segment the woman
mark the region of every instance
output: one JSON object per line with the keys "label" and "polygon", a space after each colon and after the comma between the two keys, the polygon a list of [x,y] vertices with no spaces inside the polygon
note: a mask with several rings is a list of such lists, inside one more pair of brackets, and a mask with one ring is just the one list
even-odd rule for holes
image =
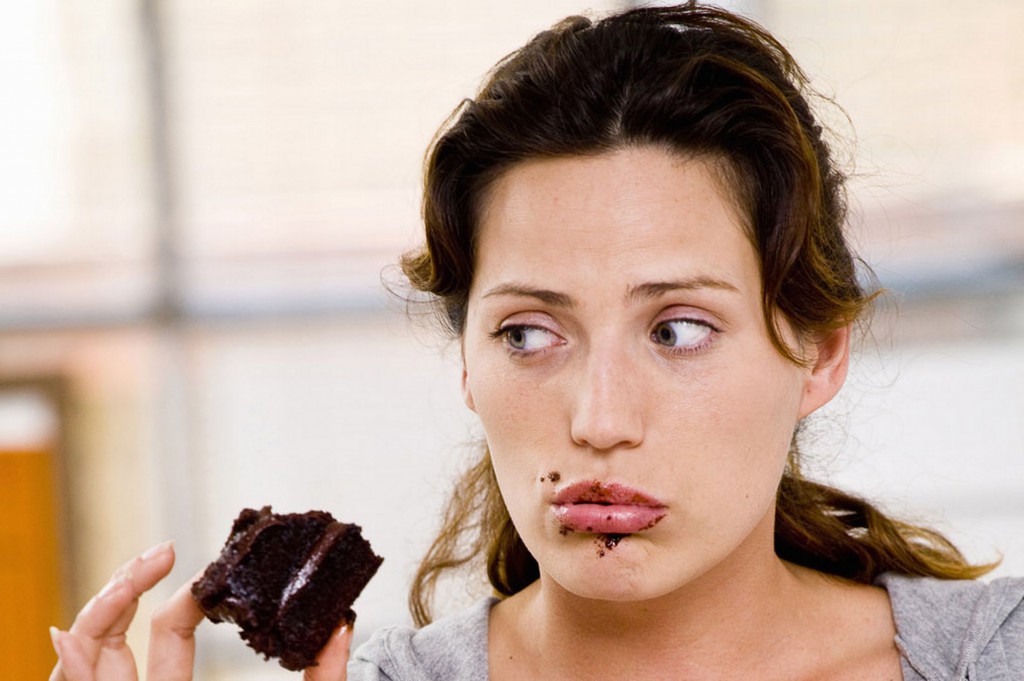
{"label": "woman", "polygon": [[[938,533],[888,519],[867,502],[802,478],[795,441],[800,422],[834,397],[846,378],[851,328],[870,304],[843,236],[843,182],[806,100],[803,76],[783,47],[761,29],[724,11],[691,6],[630,11],[596,22],[569,18],[499,64],[476,99],[463,104],[435,141],[428,158],[424,208],[426,247],[402,263],[413,286],[431,295],[462,348],[464,401],[481,419],[488,447],[455,489],[443,528],[414,581],[411,602],[417,624],[428,624],[433,583],[448,569],[481,560],[499,597],[415,631],[403,628],[380,631],[350,660],[348,679],[573,679],[961,679],[1006,678],[1024,673],[1024,580],[971,581],[990,567],[971,565]],[[52,680],[133,678],[134,666],[122,640],[137,597],[171,569],[172,551],[163,545],[135,560],[54,641],[61,658]],[[194,629],[201,617],[183,588],[154,617],[149,665],[151,680],[191,678]],[[340,629],[307,679],[345,679],[350,633]]]}

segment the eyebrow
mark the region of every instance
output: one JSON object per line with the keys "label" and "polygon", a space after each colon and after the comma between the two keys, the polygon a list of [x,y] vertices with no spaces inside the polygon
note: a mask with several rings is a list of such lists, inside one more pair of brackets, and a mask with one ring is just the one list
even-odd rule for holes
{"label": "eyebrow", "polygon": [[[630,287],[625,297],[628,302],[637,303],[653,299],[670,292],[682,290],[716,289],[736,293],[740,292],[739,288],[727,281],[710,277],[698,276],[686,279],[645,283]],[[504,296],[532,298],[552,306],[569,309],[576,307],[576,301],[568,294],[517,283],[506,283],[494,287],[481,294],[483,298]]]}
{"label": "eyebrow", "polygon": [[734,293],[740,293],[740,288],[727,281],[710,277],[698,276],[684,279],[660,282],[652,282],[641,284],[631,287],[627,293],[626,300],[635,303],[653,299],[670,292],[682,290],[716,289]]}
{"label": "eyebrow", "polygon": [[522,297],[533,298],[555,307],[568,308],[575,308],[575,302],[571,296],[559,292],[513,283],[509,283],[496,286],[485,292],[481,297],[486,298],[500,296]]}

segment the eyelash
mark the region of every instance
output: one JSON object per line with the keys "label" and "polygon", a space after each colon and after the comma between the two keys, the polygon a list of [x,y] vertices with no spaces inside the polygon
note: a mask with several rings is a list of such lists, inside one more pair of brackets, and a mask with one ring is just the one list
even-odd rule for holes
{"label": "eyelash", "polygon": [[[720,330],[704,320],[688,318],[677,318],[663,320],[656,323],[648,337],[665,352],[677,355],[688,355],[698,353],[704,350],[714,341],[714,337]],[[500,340],[507,351],[512,355],[518,357],[526,357],[535,356],[565,342],[557,342],[533,350],[515,347],[511,340],[511,335],[518,332],[524,334],[534,331],[560,339],[558,335],[544,327],[528,324],[507,324],[490,333],[490,337],[495,340]],[[705,330],[702,338],[695,344],[691,346],[674,347],[660,342],[657,336],[658,330],[672,324],[682,324],[692,327],[700,327]]]}
{"label": "eyelash", "polygon": [[523,357],[535,356],[561,343],[557,343],[536,350],[532,350],[517,348],[512,345],[510,337],[512,333],[519,332],[526,333],[530,331],[537,331],[558,338],[557,334],[543,327],[527,324],[508,324],[500,327],[495,331],[490,334],[491,338],[497,340],[501,340],[505,348],[512,356]]}
{"label": "eyelash", "polygon": [[[662,347],[663,351],[678,355],[686,355],[698,353],[706,349],[714,340],[714,336],[721,331],[711,324],[701,319],[685,318],[676,318],[658,321],[650,333],[651,340]],[[696,345],[680,347],[666,346],[658,340],[657,335],[660,328],[676,323],[704,329],[704,335]]]}

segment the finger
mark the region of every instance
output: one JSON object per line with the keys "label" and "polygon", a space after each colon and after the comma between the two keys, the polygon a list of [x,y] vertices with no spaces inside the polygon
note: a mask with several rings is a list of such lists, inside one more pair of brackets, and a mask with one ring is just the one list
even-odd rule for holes
{"label": "finger", "polygon": [[148,681],[188,681],[192,679],[195,650],[194,632],[204,616],[191,594],[192,583],[203,573],[198,573],[195,577],[177,590],[171,598],[157,609],[152,618],[147,677]]}
{"label": "finger", "polygon": [[58,655],[58,662],[51,674],[49,681],[94,681],[95,677],[93,661],[75,637],[65,632],[53,629],[51,633],[54,647]]}
{"label": "finger", "polygon": [[[82,674],[88,674],[104,679],[135,678],[133,657],[126,643],[126,631],[137,609],[139,596],[169,572],[174,561],[173,549],[169,541],[156,546],[119,568],[104,588],[78,614],[68,632],[60,638],[65,648],[77,661],[81,652],[84,669],[75,668],[73,677],[66,661],[61,670],[69,681],[78,681]],[[115,676],[99,673],[100,668],[122,670]]]}
{"label": "finger", "polygon": [[[123,635],[115,640],[108,639],[103,642],[98,655],[95,659],[89,658],[89,650],[79,639],[69,635],[69,648],[73,650],[80,646],[79,658],[89,663],[89,668],[83,671],[83,679],[99,681],[137,681],[138,677],[134,656]],[[69,681],[79,681],[79,677],[69,675]]]}
{"label": "finger", "polygon": [[346,670],[351,648],[353,632],[351,625],[343,623],[333,634],[319,654],[316,660],[316,666],[305,669],[303,677],[304,681],[345,681],[347,676]]}
{"label": "finger", "polygon": [[137,598],[168,574],[174,563],[174,554],[171,542],[165,542],[154,547],[130,561],[117,570],[107,584],[79,613],[69,631],[73,635],[99,640],[123,635],[134,615]]}
{"label": "finger", "polygon": [[52,644],[58,660],[49,677],[48,681],[68,681],[68,677],[64,673],[64,660],[66,653],[63,641],[64,632],[62,632],[55,627],[50,627],[50,633]]}

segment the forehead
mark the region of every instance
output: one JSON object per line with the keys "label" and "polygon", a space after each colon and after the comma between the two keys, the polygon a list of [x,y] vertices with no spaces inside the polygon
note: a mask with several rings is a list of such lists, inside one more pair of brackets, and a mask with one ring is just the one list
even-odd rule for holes
{"label": "forehead", "polygon": [[636,279],[730,272],[735,276],[757,274],[758,264],[739,205],[729,187],[722,163],[713,159],[681,156],[656,147],[633,147],[598,155],[532,160],[515,165],[495,181],[482,201],[478,226],[476,276],[511,276],[525,267],[535,276],[548,276],[577,267],[600,267],[609,275],[621,273]]}
{"label": "forehead", "polygon": [[542,201],[546,190],[557,203],[556,194],[565,194],[570,182],[576,190],[597,189],[606,194],[609,180],[614,181],[616,187],[633,193],[650,197],[658,193],[661,201],[684,201],[689,185],[700,184],[702,189],[710,190],[721,203],[732,211],[737,222],[749,229],[749,220],[737,177],[738,170],[724,157],[718,155],[681,153],[658,145],[635,145],[595,154],[525,159],[506,169],[484,187],[478,202],[480,223],[484,221],[497,200],[507,208],[509,198],[523,199],[528,195]]}

